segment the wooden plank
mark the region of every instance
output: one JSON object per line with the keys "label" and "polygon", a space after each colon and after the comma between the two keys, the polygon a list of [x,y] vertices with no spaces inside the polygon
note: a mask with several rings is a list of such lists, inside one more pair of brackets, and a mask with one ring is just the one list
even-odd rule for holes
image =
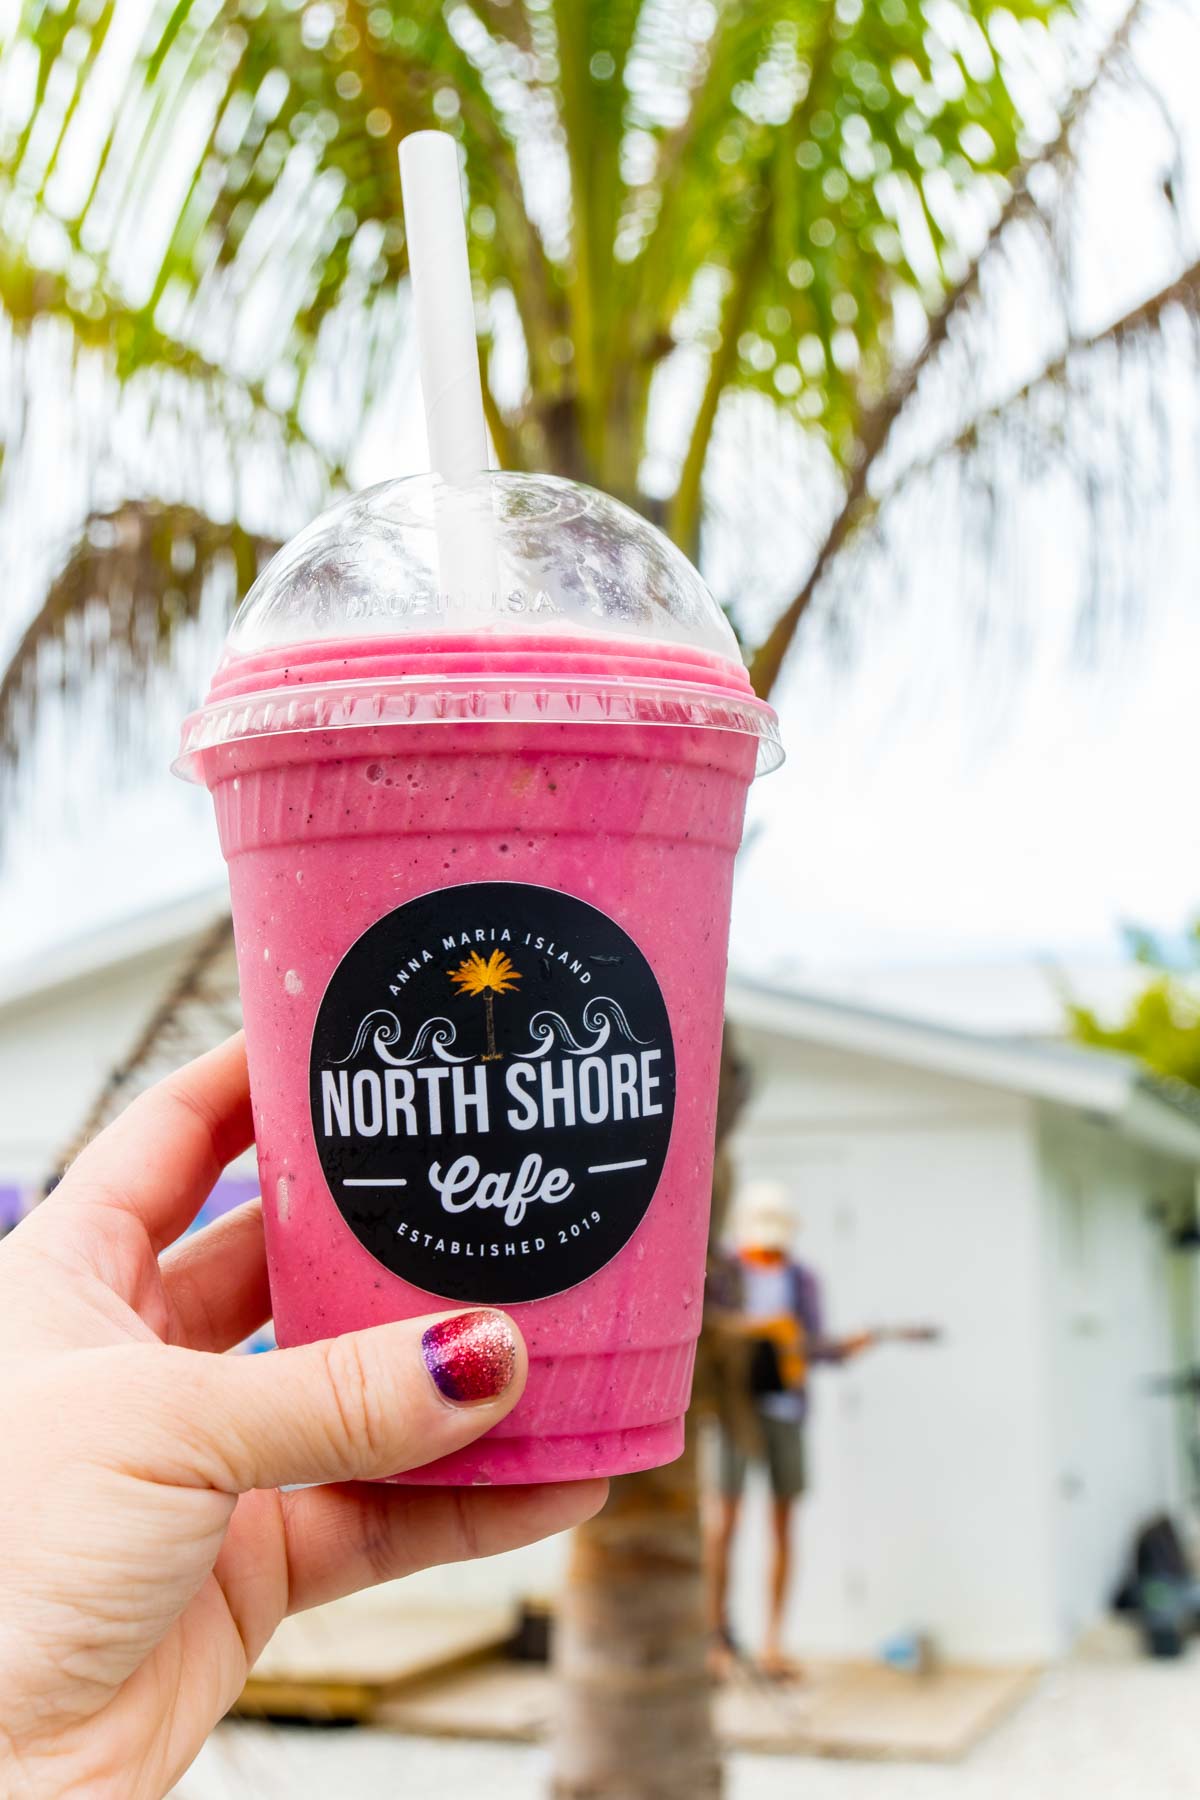
{"label": "wooden plank", "polygon": [[411,1683],[492,1654],[509,1641],[516,1624],[515,1610],[508,1606],[416,1610],[399,1604],[385,1589],[371,1591],[285,1620],[257,1661],[235,1710],[254,1716],[288,1716],[312,1719],[366,1719],[372,1715],[383,1697]]}
{"label": "wooden plank", "polygon": [[375,1714],[377,1723],[414,1735],[524,1742],[536,1742],[544,1736],[552,1715],[554,1696],[553,1679],[544,1666],[492,1660],[446,1677],[429,1678],[387,1698]]}
{"label": "wooden plank", "polygon": [[805,1683],[787,1688],[739,1678],[722,1690],[717,1699],[718,1728],[724,1741],[743,1750],[894,1760],[953,1761],[964,1755],[1028,1693],[1036,1674],[1028,1669],[976,1669],[948,1666],[928,1675],[908,1674],[874,1664],[824,1664],[813,1667]]}
{"label": "wooden plank", "polygon": [[[732,1747],[770,1753],[897,1760],[950,1761],[961,1757],[1030,1690],[1033,1671],[951,1668],[920,1677],[872,1665],[821,1665],[802,1686],[786,1688],[740,1676],[717,1696],[718,1727],[723,1741]],[[553,1713],[553,1681],[546,1669],[497,1661],[489,1661],[412,1684],[380,1705],[374,1717],[379,1724],[417,1735],[534,1742],[543,1736]]]}
{"label": "wooden plank", "polygon": [[365,1723],[373,1717],[379,1700],[379,1690],[359,1684],[261,1679],[251,1676],[233,1710],[243,1717],[304,1720],[311,1723]]}

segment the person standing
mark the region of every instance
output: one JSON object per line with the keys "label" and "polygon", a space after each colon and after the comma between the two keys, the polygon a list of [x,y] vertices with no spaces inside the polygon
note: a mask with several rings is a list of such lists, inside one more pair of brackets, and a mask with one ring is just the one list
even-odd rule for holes
{"label": "person standing", "polygon": [[728,1617],[729,1573],[748,1463],[763,1460],[770,1482],[772,1551],[769,1575],[767,1628],[759,1666],[764,1674],[779,1681],[798,1677],[801,1671],[783,1653],[782,1632],[792,1573],[792,1530],[796,1508],[806,1488],[806,1431],[809,1369],[816,1363],[844,1364],[878,1341],[874,1331],[836,1339],[826,1333],[819,1280],[809,1267],[789,1254],[795,1222],[783,1186],[770,1182],[749,1183],[738,1211],[736,1251],[718,1258],[709,1276],[708,1317],[719,1346],[717,1405],[719,1449],[718,1489],[708,1542],[709,1613],[714,1674],[725,1676],[737,1652]]}

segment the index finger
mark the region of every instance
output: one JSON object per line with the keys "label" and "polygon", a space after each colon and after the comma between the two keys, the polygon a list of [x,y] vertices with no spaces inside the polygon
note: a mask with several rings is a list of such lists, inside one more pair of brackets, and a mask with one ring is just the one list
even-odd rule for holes
{"label": "index finger", "polygon": [[226,1166],[254,1141],[244,1036],[240,1032],[143,1093],[77,1157],[57,1188],[38,1211],[44,1216],[75,1207],[119,1208],[140,1220],[157,1252],[182,1235]]}

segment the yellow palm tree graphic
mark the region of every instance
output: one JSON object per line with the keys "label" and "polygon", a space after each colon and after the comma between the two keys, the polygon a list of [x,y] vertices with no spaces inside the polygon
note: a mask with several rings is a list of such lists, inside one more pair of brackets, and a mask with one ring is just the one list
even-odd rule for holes
{"label": "yellow palm tree graphic", "polygon": [[477,952],[472,952],[455,968],[447,972],[461,995],[482,996],[485,1001],[487,1045],[484,1061],[499,1060],[502,1055],[496,1048],[494,1024],[494,999],[513,990],[521,977],[505,953],[495,949],[486,960]]}

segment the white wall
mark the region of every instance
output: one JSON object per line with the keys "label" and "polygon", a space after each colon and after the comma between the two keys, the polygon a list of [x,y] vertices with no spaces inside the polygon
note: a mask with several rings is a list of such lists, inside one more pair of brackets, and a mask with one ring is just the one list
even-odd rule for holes
{"label": "white wall", "polygon": [[1146,1392],[1149,1379],[1176,1367],[1169,1308],[1168,1246],[1160,1212],[1179,1190],[1181,1174],[1112,1139],[1111,1134],[1083,1121],[1047,1114],[1041,1128],[1046,1233],[1047,1303],[1054,1441],[1051,1493],[1057,1549],[1056,1570],[1063,1631],[1069,1641],[1102,1613],[1121,1573],[1135,1531],[1151,1514],[1177,1503],[1180,1489],[1173,1403]]}
{"label": "white wall", "polygon": [[[1044,1309],[1039,1283],[1038,1168],[1034,1117],[1025,1103],[960,1083],[743,1032],[742,1046],[768,1074],[737,1137],[741,1174],[768,1174],[787,1182],[804,1227],[796,1246],[824,1278],[828,1308],[838,1331],[903,1321],[937,1321],[947,1334],[941,1346],[886,1346],[848,1367],[817,1372],[810,1438],[813,1488],[802,1518],[803,1574],[790,1622],[793,1642],[808,1653],[870,1655],[899,1628],[928,1629],[949,1656],[986,1661],[1040,1659],[1057,1650],[1047,1488],[1050,1453],[1043,1381]],[[760,1540],[747,1546],[737,1584],[744,1619],[756,1630],[764,1553]]]}
{"label": "white wall", "polygon": [[[111,1070],[124,1061],[150,1015],[169,990],[195,946],[158,945],[133,958],[0,1008],[0,1185],[12,1183],[38,1190],[64,1146],[71,1142]],[[252,1157],[237,1165],[253,1170]]]}
{"label": "white wall", "polygon": [[158,950],[134,965],[106,971],[5,1008],[0,1018],[0,1178],[35,1184],[44,1178],[57,1151],[74,1134],[109,1071],[123,1059],[150,1012],[168,986],[182,953]]}

